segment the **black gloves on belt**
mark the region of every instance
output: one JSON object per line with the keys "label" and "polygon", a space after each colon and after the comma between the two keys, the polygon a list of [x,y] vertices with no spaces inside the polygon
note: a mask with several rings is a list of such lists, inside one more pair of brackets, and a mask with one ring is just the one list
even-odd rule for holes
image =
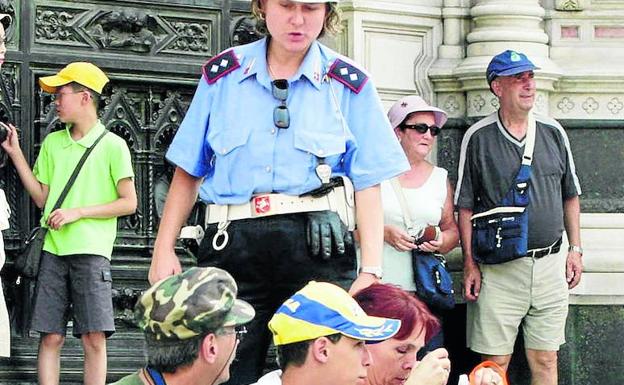
{"label": "black gloves on belt", "polygon": [[353,247],[353,237],[341,220],[338,214],[332,211],[321,211],[317,212],[308,212],[307,225],[307,239],[309,250],[312,256],[317,256],[325,260],[330,258],[334,249],[337,254],[344,254],[347,247]]}

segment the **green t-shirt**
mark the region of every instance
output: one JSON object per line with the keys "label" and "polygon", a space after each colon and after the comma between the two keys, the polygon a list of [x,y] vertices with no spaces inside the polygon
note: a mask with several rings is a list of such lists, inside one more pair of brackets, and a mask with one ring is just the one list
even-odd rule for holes
{"label": "green t-shirt", "polygon": [[139,375],[139,372],[136,372],[132,374],[122,378],[118,381],[114,383],[110,384],[111,385],[144,385]]}
{"label": "green t-shirt", "polygon": [[[134,176],[130,152],[127,145],[123,139],[109,132],[102,139],[88,157],[63,203],[60,208],[76,208],[110,203],[119,198],[117,191],[117,183],[122,179]],[[69,128],[51,133],[45,138],[33,170],[36,177],[40,182],[49,186],[49,192],[40,224],[44,225],[51,211],[83,153],[92,145],[105,129],[100,121],[82,138],[77,141],[72,139]],[[51,230],[47,233],[43,249],[56,255],[89,254],[100,255],[110,259],[117,232],[117,217],[110,218],[84,218],[72,223],[64,225],[58,230]]]}

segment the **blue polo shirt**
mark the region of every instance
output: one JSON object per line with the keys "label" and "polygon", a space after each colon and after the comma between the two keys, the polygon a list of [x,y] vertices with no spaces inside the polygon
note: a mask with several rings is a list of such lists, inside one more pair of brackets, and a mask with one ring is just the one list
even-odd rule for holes
{"label": "blue polo shirt", "polygon": [[409,169],[409,164],[388,121],[375,88],[369,79],[359,93],[354,92],[341,83],[325,75],[336,59],[348,60],[318,42],[313,42],[297,73],[289,79],[288,97],[286,101],[290,116],[290,128],[278,129],[273,122],[273,109],[282,103],[273,96],[266,60],[267,39],[262,40],[233,49],[241,66],[210,85],[203,76],[187,113],[167,153],[168,160],[195,177],[205,178],[200,189],[200,198],[206,202],[222,204],[238,204],[248,201],[254,193],[278,192],[290,195],[298,195],[319,187],[321,183],[315,171],[320,156],[332,167],[333,176],[346,175],[351,179],[357,191],[379,183]]}

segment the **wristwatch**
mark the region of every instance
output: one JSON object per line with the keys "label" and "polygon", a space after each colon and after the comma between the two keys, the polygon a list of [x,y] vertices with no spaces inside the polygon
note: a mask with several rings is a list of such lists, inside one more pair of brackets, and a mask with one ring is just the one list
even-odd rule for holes
{"label": "wristwatch", "polygon": [[583,249],[579,246],[575,245],[569,245],[568,250],[568,252],[573,251],[579,253],[582,257],[583,253]]}
{"label": "wristwatch", "polygon": [[377,279],[382,279],[383,275],[383,270],[381,266],[362,266],[359,271],[361,273],[368,273],[374,275]]}

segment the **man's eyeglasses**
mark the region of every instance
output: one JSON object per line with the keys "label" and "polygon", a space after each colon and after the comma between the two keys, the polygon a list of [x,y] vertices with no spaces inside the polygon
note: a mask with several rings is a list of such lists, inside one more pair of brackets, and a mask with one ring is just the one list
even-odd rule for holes
{"label": "man's eyeglasses", "polygon": [[237,341],[242,341],[244,336],[247,332],[247,330],[245,326],[237,326],[236,328],[230,331],[225,331],[227,332],[222,333],[222,335],[226,335],[235,334],[235,337]]}
{"label": "man's eyeglasses", "polygon": [[289,127],[290,123],[290,117],[288,108],[286,104],[286,101],[288,97],[288,79],[277,79],[272,82],[272,93],[275,98],[281,101],[281,105],[275,107],[273,113],[273,117],[274,123],[276,127],[285,129]]}
{"label": "man's eyeglasses", "polygon": [[237,326],[234,332],[235,332],[235,336],[238,341],[242,341],[244,337],[247,333],[247,330],[245,326],[239,326],[238,328]]}
{"label": "man's eyeglasses", "polygon": [[63,96],[70,94],[76,94],[81,93],[86,91],[82,90],[80,91],[68,92],[62,93],[64,92],[57,92],[53,94],[52,95],[52,101],[59,100],[59,101],[61,100]]}
{"label": "man's eyeglasses", "polygon": [[436,136],[440,133],[441,129],[441,128],[434,125],[430,126],[427,126],[429,125],[422,123],[418,123],[420,124],[403,124],[402,127],[404,129],[413,129],[422,134],[425,134],[429,129],[430,131],[432,136]]}

